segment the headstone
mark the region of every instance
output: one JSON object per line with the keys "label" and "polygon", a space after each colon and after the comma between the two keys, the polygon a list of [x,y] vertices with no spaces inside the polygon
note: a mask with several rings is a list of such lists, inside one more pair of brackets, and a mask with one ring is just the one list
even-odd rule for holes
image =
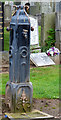
{"label": "headstone", "polygon": [[13,9],[13,5],[14,5],[13,1],[10,1],[11,9],[12,11]]}
{"label": "headstone", "polygon": [[11,6],[9,1],[5,1],[4,10],[4,20],[5,24],[8,24],[10,21],[12,14]]}
{"label": "headstone", "polygon": [[[48,31],[52,28],[56,29],[55,28],[55,13],[51,13],[47,14],[49,13],[46,14],[42,13],[41,18],[41,46],[44,46],[45,44],[45,40],[49,39],[48,38],[48,34],[47,31]],[[52,23],[52,21],[53,21],[53,22]]]}
{"label": "headstone", "polygon": [[59,30],[60,28],[60,22],[59,24],[60,20],[59,17],[59,13],[56,13],[55,16],[55,31],[56,29],[55,36],[56,41],[55,45],[59,50],[60,48],[60,34],[59,36],[60,32]]}
{"label": "headstone", "polygon": [[[60,2],[56,2],[55,9],[56,12],[55,17],[56,18],[55,21],[55,30],[56,30],[55,34],[56,40],[56,45],[55,43],[56,46],[60,51],[61,54],[61,1]],[[61,55],[60,56],[60,64],[61,62]]]}
{"label": "headstone", "polygon": [[30,55],[30,59],[33,63],[34,64],[38,67],[38,66],[42,66],[55,65],[55,64],[50,58],[50,56],[49,58],[47,54],[43,52],[44,53],[33,53]]}
{"label": "headstone", "polygon": [[[21,0],[21,5],[25,6],[26,2],[26,1]],[[28,1],[27,0],[27,2],[28,2]]]}
{"label": "headstone", "polygon": [[55,12],[61,12],[61,0],[60,2],[56,2],[55,5]]}
{"label": "headstone", "polygon": [[41,11],[41,7],[40,2],[30,2],[30,14],[35,16],[35,15],[40,13]]}
{"label": "headstone", "polygon": [[51,5],[50,6],[50,2],[42,2],[41,5],[41,13],[49,13],[53,11],[53,9]]}
{"label": "headstone", "polygon": [[38,30],[38,21],[37,17],[31,17],[30,15],[30,21],[31,25],[34,29],[33,33],[31,30],[31,36],[30,45],[39,45],[39,41]]}
{"label": "headstone", "polygon": [[[56,13],[56,20],[55,24],[56,30],[55,35],[56,41],[55,46],[60,50],[60,54],[61,52],[61,13]],[[61,61],[61,54],[60,55],[60,63]]]}
{"label": "headstone", "polygon": [[59,2],[56,2],[55,5],[55,12],[59,12]]}
{"label": "headstone", "polygon": [[4,49],[4,3],[0,2],[0,51],[3,51]]}
{"label": "headstone", "polygon": [[61,2],[60,0],[59,8],[59,12],[61,12]]}

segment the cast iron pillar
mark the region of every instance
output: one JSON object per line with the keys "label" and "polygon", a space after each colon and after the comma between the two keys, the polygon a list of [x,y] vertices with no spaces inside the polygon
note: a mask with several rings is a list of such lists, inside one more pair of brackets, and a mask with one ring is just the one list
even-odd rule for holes
{"label": "cast iron pillar", "polygon": [[10,31],[10,42],[9,59],[9,80],[7,84],[6,85],[6,93],[5,98],[6,102],[11,110],[11,112],[23,112],[30,111],[32,107],[32,91],[33,91],[32,87],[32,83],[30,81],[30,20],[27,13],[26,14],[25,7],[21,6],[16,7],[15,5],[16,9],[16,11],[13,15],[10,23],[10,28],[7,28],[8,31]]}

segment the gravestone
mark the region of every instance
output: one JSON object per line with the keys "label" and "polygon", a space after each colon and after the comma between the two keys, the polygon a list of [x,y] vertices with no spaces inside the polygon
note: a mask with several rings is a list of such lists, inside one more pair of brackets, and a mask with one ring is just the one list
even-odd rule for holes
{"label": "gravestone", "polygon": [[30,32],[31,36],[30,38],[30,42],[31,48],[30,46],[31,52],[35,52],[33,51],[38,52],[36,51],[41,52],[41,50],[39,44],[39,39],[38,26],[38,18],[33,16],[28,17],[30,18],[31,27],[35,28],[34,29],[33,33],[32,31]]}
{"label": "gravestone", "polygon": [[61,1],[59,2],[57,2],[56,5],[56,11],[55,18],[56,16],[55,22],[55,26],[56,34],[55,32],[56,42],[56,46],[61,52]]}
{"label": "gravestone", "polygon": [[44,66],[51,65],[55,65],[55,63],[50,59],[46,53],[33,53],[30,55],[30,59],[37,67],[40,66]]}
{"label": "gravestone", "polygon": [[40,2],[30,2],[30,14],[34,16],[37,14],[40,14],[41,10],[41,7]]}
{"label": "gravestone", "polygon": [[[45,40],[47,40],[49,35],[47,32],[48,31],[52,28],[56,29],[55,28],[55,13],[51,13],[47,14],[49,13],[46,14],[42,13],[41,18],[41,46],[44,46],[45,44]],[[53,22],[52,23],[52,21],[53,21]]]}
{"label": "gravestone", "polygon": [[29,19],[30,17],[30,21],[31,25],[34,29],[33,33],[32,30],[31,32],[30,45],[39,45],[39,41],[38,28],[38,21],[37,17],[31,17],[30,15]]}
{"label": "gravestone", "polygon": [[56,41],[55,45],[60,51],[61,54],[61,13],[56,13],[56,18],[55,25],[56,29],[54,30],[56,30],[55,35]]}
{"label": "gravestone", "polygon": [[4,49],[4,3],[2,2],[0,2],[0,51],[3,51]]}
{"label": "gravestone", "polygon": [[60,48],[60,30],[59,32],[60,26],[60,22],[59,13],[56,13],[55,16],[56,20],[55,18],[55,31],[56,29],[55,36],[56,41],[55,45],[59,50]]}
{"label": "gravestone", "polygon": [[56,2],[55,5],[55,12],[61,12],[61,0],[60,2]]}
{"label": "gravestone", "polygon": [[10,2],[9,1],[5,1],[4,8],[4,20],[5,26],[8,26],[12,16],[12,12]]}
{"label": "gravestone", "polygon": [[[60,54],[61,52],[61,0],[60,2],[56,2],[55,11],[56,11],[55,18],[56,18],[55,21],[55,31],[56,29],[55,35],[56,41],[55,46],[60,50]],[[60,64],[61,62],[61,54],[60,55]]]}
{"label": "gravestone", "polygon": [[56,2],[55,5],[55,12],[59,12],[59,2]]}
{"label": "gravestone", "polygon": [[41,13],[51,13],[53,10],[51,4],[50,6],[50,2],[42,2],[41,5]]}
{"label": "gravestone", "polygon": [[10,1],[11,9],[12,12],[13,8],[14,2],[12,1]]}

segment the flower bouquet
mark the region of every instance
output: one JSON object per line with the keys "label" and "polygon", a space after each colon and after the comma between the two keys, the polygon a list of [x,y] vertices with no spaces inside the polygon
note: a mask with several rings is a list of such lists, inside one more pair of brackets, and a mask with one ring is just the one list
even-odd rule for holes
{"label": "flower bouquet", "polygon": [[52,56],[59,55],[60,52],[58,48],[53,47],[51,48],[48,50],[47,49],[47,54],[48,56]]}

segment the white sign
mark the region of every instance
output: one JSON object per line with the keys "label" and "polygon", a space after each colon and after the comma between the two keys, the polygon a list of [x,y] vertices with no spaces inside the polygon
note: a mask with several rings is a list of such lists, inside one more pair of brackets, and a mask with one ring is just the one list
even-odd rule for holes
{"label": "white sign", "polygon": [[47,54],[43,52],[44,53],[32,53],[30,56],[30,60],[37,66],[42,66],[51,65],[55,65],[55,62],[54,64],[53,60],[50,59],[50,56],[49,58]]}
{"label": "white sign", "polygon": [[31,27],[35,28],[34,29],[34,31],[31,31],[31,36],[30,45],[39,45],[39,41],[38,28],[38,19],[30,16],[29,18],[30,18]]}

